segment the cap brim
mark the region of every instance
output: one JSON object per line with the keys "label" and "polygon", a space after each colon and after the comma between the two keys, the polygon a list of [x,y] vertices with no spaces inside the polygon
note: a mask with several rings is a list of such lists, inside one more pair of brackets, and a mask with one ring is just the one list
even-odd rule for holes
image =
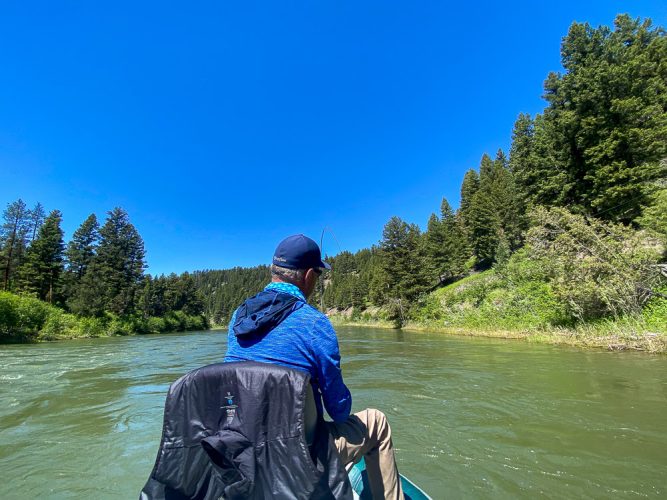
{"label": "cap brim", "polygon": [[327,263],[323,261],[321,261],[321,265],[318,267],[320,267],[327,270],[331,270],[331,266]]}

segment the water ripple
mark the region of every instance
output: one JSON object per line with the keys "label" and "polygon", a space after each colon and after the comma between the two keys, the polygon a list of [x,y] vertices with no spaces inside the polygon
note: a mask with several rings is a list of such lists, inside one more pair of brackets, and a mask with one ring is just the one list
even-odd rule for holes
{"label": "water ripple", "polygon": [[[565,349],[504,341],[367,329],[341,328],[340,335],[344,376],[353,393],[354,411],[373,406],[384,411],[390,420],[400,469],[437,498],[532,498],[536,496],[567,498],[608,497],[660,497],[667,489],[663,478],[667,443],[663,420],[667,410],[667,364],[662,357]],[[0,483],[0,498],[135,498],[153,465],[161,432],[164,399],[170,383],[193,368],[222,360],[226,337],[218,332],[89,340],[24,346],[0,346],[0,462],[5,480]]]}

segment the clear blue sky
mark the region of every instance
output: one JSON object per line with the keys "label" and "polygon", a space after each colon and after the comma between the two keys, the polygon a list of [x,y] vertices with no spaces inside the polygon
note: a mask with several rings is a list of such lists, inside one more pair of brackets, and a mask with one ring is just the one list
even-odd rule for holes
{"label": "clear blue sky", "polygon": [[[145,242],[151,274],[256,265],[269,262],[277,241],[299,231],[318,239],[324,225],[332,228],[342,249],[354,251],[378,242],[386,221],[394,214],[423,227],[444,196],[456,207],[463,172],[478,165],[481,154],[509,148],[512,126],[519,112],[537,113],[543,109],[542,84],[549,70],[560,70],[559,44],[573,20],[609,25],[620,11],[667,25],[667,3],[660,1],[567,1],[555,2],[315,1],[301,2],[178,2],[4,1],[0,13],[0,205],[19,199],[63,211],[66,239],[93,211],[101,220],[113,206],[124,206]],[[323,250],[332,255],[340,250],[332,236],[326,235]]]}

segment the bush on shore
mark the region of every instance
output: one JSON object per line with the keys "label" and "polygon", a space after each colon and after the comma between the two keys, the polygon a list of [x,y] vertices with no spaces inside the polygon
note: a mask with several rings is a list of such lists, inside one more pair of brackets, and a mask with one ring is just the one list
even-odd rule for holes
{"label": "bush on shore", "polygon": [[624,324],[629,331],[667,333],[667,295],[664,278],[659,271],[664,245],[651,234],[618,224],[603,222],[572,213],[560,208],[549,209],[539,208],[532,212],[533,225],[526,235],[525,247],[513,254],[510,258],[487,271],[472,275],[427,295],[411,310],[410,319],[420,324],[442,327],[512,330],[521,329],[578,328],[588,324],[600,333]]}
{"label": "bush on shore", "polygon": [[418,323],[439,327],[471,328],[476,329],[531,329],[552,326],[564,326],[571,323],[562,304],[560,304],[550,284],[530,277],[524,281],[510,285],[506,278],[495,270],[489,270],[469,277],[432,293],[412,312],[412,320]]}
{"label": "bush on shore", "polygon": [[[465,329],[488,331],[568,331],[586,337],[626,337],[667,334],[667,282],[660,272],[664,243],[650,233],[617,224],[602,222],[556,208],[548,210],[540,208],[532,212],[533,225],[527,233],[525,246],[491,269],[474,274],[424,296],[416,303],[407,308],[407,324],[422,327]],[[375,315],[379,320],[384,316],[380,310]]]}
{"label": "bush on shore", "polygon": [[28,341],[36,337],[45,324],[48,318],[56,308],[51,307],[46,303],[34,298],[18,296],[7,292],[0,292],[0,340],[9,341]]}
{"label": "bush on shore", "polygon": [[201,330],[210,328],[207,321],[203,316],[190,316],[181,311],[169,312],[163,317],[119,316],[109,313],[102,317],[81,317],[71,314],[38,299],[26,296],[21,296],[6,292],[0,292],[0,342],[27,342],[35,340],[54,340],[59,339],[157,333],[164,333],[176,331]]}

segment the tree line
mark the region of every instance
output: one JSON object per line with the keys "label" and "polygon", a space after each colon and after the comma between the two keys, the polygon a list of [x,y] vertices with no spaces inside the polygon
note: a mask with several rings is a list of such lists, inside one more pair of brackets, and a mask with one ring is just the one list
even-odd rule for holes
{"label": "tree line", "polygon": [[[573,22],[561,46],[563,73],[549,73],[544,83],[546,108],[536,116],[520,113],[513,127],[510,151],[483,155],[477,168],[466,171],[460,187],[460,204],[456,209],[444,198],[423,229],[397,216],[389,218],[378,244],[354,253],[342,252],[326,259],[333,265],[311,300],[325,309],[362,311],[369,308],[382,308],[391,318],[403,321],[433,290],[489,268],[504,268],[515,283],[526,277],[525,266],[516,264],[520,258],[546,266],[563,271],[549,277],[549,288],[560,292],[575,318],[584,319],[635,310],[657,292],[647,272],[664,269],[665,256],[647,258],[643,248],[663,246],[667,235],[667,43],[664,29],[644,20],[618,15],[613,28]],[[62,215],[57,209],[47,215],[40,203],[30,210],[20,199],[6,207],[0,232],[0,275],[3,290],[33,296],[82,317],[97,318],[110,314],[122,317],[159,317],[176,311],[189,315],[202,314],[215,324],[225,324],[242,299],[262,289],[270,277],[268,266],[200,271],[190,274],[151,277],[145,274],[145,254],[142,239],[121,207],[111,210],[101,228],[94,214],[85,220],[65,246],[60,226]],[[599,284],[615,275],[638,278],[626,278],[624,299],[611,299],[614,293]],[[584,297],[579,293],[583,288],[568,283],[568,276],[579,276],[591,292]],[[571,268],[578,262],[590,262],[588,269]],[[639,230],[651,230],[657,239],[652,239]],[[631,255],[623,255],[629,246],[637,251]]]}
{"label": "tree line", "polygon": [[[394,215],[385,225],[380,243],[355,253],[345,252],[327,258],[333,267],[312,301],[326,309],[337,309],[383,307],[394,319],[409,316],[410,309],[430,291],[475,272],[503,265],[526,244],[526,235],[543,234],[542,246],[552,245],[546,235],[559,231],[583,231],[582,226],[589,228],[586,238],[604,242],[609,233],[624,234],[644,228],[663,238],[667,237],[667,42],[663,27],[654,27],[650,21],[618,15],[612,28],[605,26],[595,28],[586,23],[573,23],[561,46],[563,73],[549,73],[544,83],[546,108],[536,116],[520,113],[513,127],[509,156],[501,149],[492,157],[484,153],[477,168],[466,171],[460,189],[460,206],[454,210],[446,198],[428,220],[425,230]],[[227,317],[246,295],[258,291],[269,276],[265,267],[224,271],[204,271],[196,275],[197,286],[208,296],[206,311],[219,322]],[[634,270],[636,262],[622,256],[614,265],[626,264]],[[586,251],[578,247],[567,256],[576,261]],[[534,237],[530,242],[536,256],[539,245]],[[644,264],[663,270],[655,259]],[[637,292],[637,297],[650,298],[651,293]],[[598,311],[624,311],[616,306]],[[644,246],[651,246],[653,241],[646,236]],[[604,252],[597,252],[596,259],[605,259]]]}
{"label": "tree line", "polygon": [[233,312],[248,296],[256,294],[264,288],[270,279],[270,271],[269,266],[263,265],[251,268],[236,267],[231,269],[221,270],[210,270],[196,271],[192,274],[192,278],[202,298],[204,314],[213,324],[226,326]]}
{"label": "tree line", "polygon": [[38,299],[80,317],[101,318],[110,315],[121,318],[138,317],[162,317],[170,313],[180,312],[187,316],[202,316],[203,304],[192,276],[188,274],[151,277],[145,274],[145,253],[143,240],[124,210],[118,207],[108,212],[104,223],[101,227],[95,214],[91,214],[74,233],[70,241],[65,245],[62,227],[62,213],[57,209],[47,214],[39,202],[31,209],[20,199],[7,205],[0,228],[0,267],[2,274],[2,290]]}

